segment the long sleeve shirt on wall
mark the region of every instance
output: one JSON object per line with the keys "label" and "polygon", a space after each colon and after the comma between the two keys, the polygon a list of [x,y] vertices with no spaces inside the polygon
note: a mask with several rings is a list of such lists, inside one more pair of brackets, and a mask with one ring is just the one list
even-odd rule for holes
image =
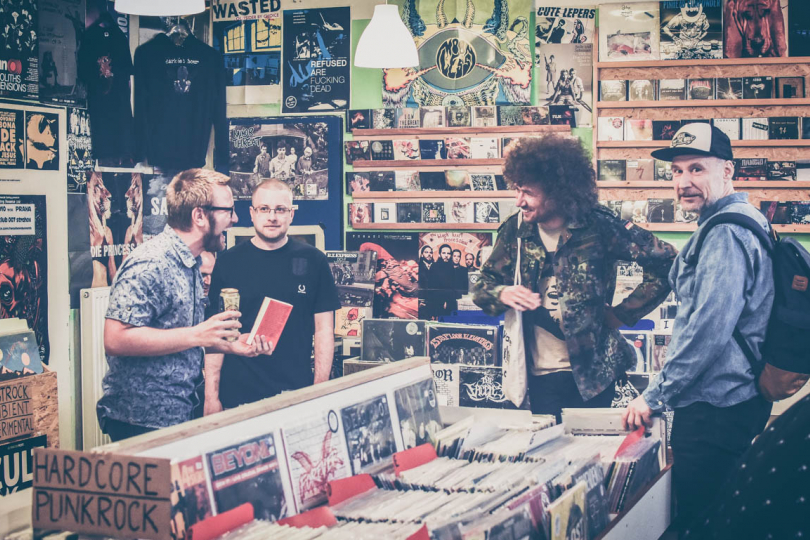
{"label": "long sleeve shirt on wall", "polygon": [[140,157],[145,157],[150,165],[173,171],[204,166],[212,125],[214,128],[214,162],[218,170],[226,172],[228,167],[228,130],[226,118],[225,83],[222,56],[217,51],[190,35],[178,46],[166,34],[160,34],[139,47],[135,54],[135,124]]}
{"label": "long sleeve shirt on wall", "polygon": [[91,137],[94,156],[101,161],[111,160],[117,163],[125,162],[134,158],[135,151],[134,128],[131,104],[130,79],[133,73],[133,66],[127,36],[115,25],[102,26],[95,24],[84,33],[78,59],[78,73],[80,80],[84,82],[88,90],[88,110],[91,127]]}

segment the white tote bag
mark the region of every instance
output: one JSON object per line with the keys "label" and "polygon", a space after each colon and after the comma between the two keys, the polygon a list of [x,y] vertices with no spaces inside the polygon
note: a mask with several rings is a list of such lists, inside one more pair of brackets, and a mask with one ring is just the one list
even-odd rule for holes
{"label": "white tote bag", "polygon": [[[522,318],[522,312],[510,308],[505,314],[502,348],[503,382],[505,395],[516,407],[520,407],[526,395],[527,389],[527,373]],[[517,243],[517,255],[515,264],[514,285],[521,285],[520,267],[521,263],[521,240],[518,236]],[[518,229],[521,224],[521,217],[518,216]]]}

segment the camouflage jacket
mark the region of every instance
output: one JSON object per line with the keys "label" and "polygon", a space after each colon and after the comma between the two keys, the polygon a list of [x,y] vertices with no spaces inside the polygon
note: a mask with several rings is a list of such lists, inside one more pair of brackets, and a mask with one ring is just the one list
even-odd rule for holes
{"label": "camouflage jacket", "polygon": [[[636,354],[619,332],[605,324],[606,306],[611,304],[615,287],[615,262],[620,261],[635,261],[644,268],[644,281],[620,304],[614,308],[614,315],[630,327],[662,302],[671,290],[666,276],[678,252],[674,247],[658,239],[651,233],[617,217],[612,211],[600,205],[581,223],[569,223],[565,242],[560,246],[554,260],[554,273],[557,280],[563,331],[575,380],[583,399],[587,400],[599,394],[636,363]],[[517,237],[522,242],[520,275],[522,284],[537,292],[536,276],[542,271],[546,255],[536,224],[524,223],[518,228],[517,213],[501,225],[492,254],[482,267],[481,278],[473,288],[473,301],[489,315],[499,315],[509,308],[499,300],[502,289],[514,283]]]}

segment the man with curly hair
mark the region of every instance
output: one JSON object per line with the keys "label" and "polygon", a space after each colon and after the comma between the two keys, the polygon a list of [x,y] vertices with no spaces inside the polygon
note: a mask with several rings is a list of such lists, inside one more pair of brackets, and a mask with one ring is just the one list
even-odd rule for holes
{"label": "man with curly hair", "polygon": [[[481,269],[481,278],[473,288],[473,300],[489,315],[498,315],[511,308],[522,312],[528,369],[528,395],[533,413],[555,414],[559,422],[561,408],[610,407],[616,380],[635,364],[636,356],[631,346],[617,330],[622,325],[632,326],[664,300],[670,291],[667,274],[677,254],[675,248],[598,204],[597,188],[590,158],[578,140],[549,136],[543,138],[521,139],[509,149],[503,175],[515,187],[518,212],[501,225],[493,252]],[[643,282],[622,302],[614,307],[610,306],[615,286],[616,261],[634,261],[644,268]],[[515,264],[520,239],[520,285],[515,285]]]}

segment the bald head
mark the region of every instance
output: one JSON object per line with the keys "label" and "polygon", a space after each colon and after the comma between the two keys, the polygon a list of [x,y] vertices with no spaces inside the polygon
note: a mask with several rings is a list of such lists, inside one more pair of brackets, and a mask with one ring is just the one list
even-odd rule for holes
{"label": "bald head", "polygon": [[290,186],[286,183],[276,179],[267,179],[258,184],[254,189],[252,195],[252,203],[254,207],[257,206],[257,200],[259,197],[259,192],[263,190],[272,191],[278,191],[284,193],[288,198],[289,207],[293,205],[293,194]]}

